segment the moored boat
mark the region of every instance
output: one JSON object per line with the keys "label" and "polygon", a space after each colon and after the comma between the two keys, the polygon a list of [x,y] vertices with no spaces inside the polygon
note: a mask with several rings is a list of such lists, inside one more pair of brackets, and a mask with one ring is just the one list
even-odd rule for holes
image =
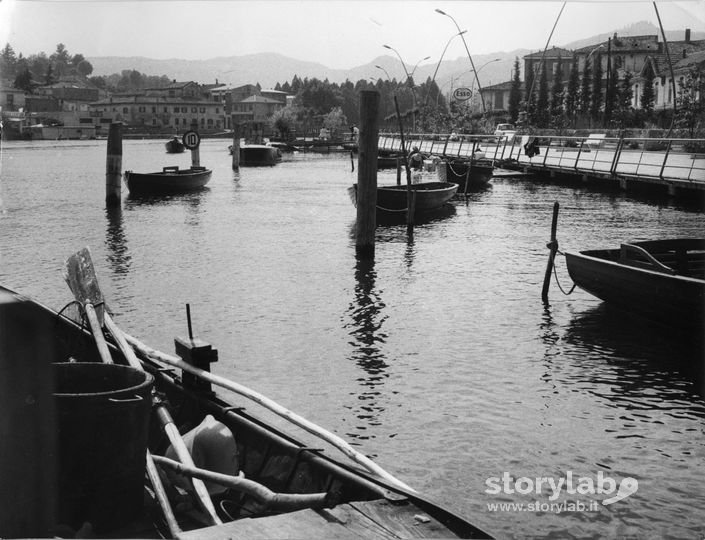
{"label": "moored boat", "polygon": [[[50,334],[41,342],[50,348],[54,364],[45,363],[46,369],[83,375],[81,389],[73,384],[59,386],[60,396],[85,397],[84,408],[72,407],[70,418],[59,403],[60,429],[66,426],[89,442],[91,437],[104,439],[112,433],[114,448],[105,440],[89,449],[109,448],[112,455],[129,449],[131,467],[146,465],[148,482],[143,474],[130,474],[119,489],[113,484],[117,473],[104,456],[67,452],[60,433],[58,453],[70,463],[74,475],[86,461],[101,462],[94,475],[80,474],[80,481],[59,482],[59,488],[71,489],[71,498],[57,492],[59,515],[44,532],[32,520],[15,519],[15,536],[48,536],[87,537],[214,539],[219,538],[489,538],[487,534],[465,519],[422,496],[329,433],[253,391],[209,372],[209,363],[217,360],[217,351],[194,337],[176,338],[176,351],[182,358],[158,352],[120,330],[107,312],[102,313],[103,323],[93,323],[94,305],[71,287],[90,320],[87,326],[79,314],[65,308],[60,313],[0,286],[0,309],[8,317],[15,308],[24,315],[23,324]],[[214,392],[211,384],[223,387],[269,409],[344,451],[356,464],[343,463],[322,450],[304,444],[258,418],[246,407],[234,407]],[[86,403],[105,393],[104,405],[123,418],[129,405],[132,416],[148,415],[133,424],[146,427],[148,437],[85,419],[92,416]],[[173,458],[176,442],[181,436],[195,463],[178,462]],[[106,377],[124,371],[125,388],[114,392],[115,383],[106,383]],[[51,478],[43,478],[45,490],[53,486]],[[8,535],[8,524],[0,525],[0,535]],[[144,482],[144,489],[134,490],[134,481]],[[107,338],[104,353],[97,337]],[[66,471],[58,470],[58,478],[66,479]],[[195,479],[205,481],[201,492]],[[152,406],[144,407],[151,394]],[[137,448],[138,438],[146,447]]]}
{"label": "moored boat", "polygon": [[608,303],[623,310],[640,314],[650,319],[679,327],[692,329],[701,336],[705,336],[705,239],[684,238],[646,241],[623,244],[618,249],[604,249],[565,253],[567,267],[571,278],[578,287]]}
{"label": "moored boat", "polygon": [[[276,146],[268,144],[254,144],[246,143],[240,145],[240,157],[239,164],[243,166],[272,166],[278,163],[282,158],[280,149]],[[231,144],[228,148],[230,154],[232,155],[233,147]]]}
{"label": "moored boat", "polygon": [[185,150],[185,146],[176,136],[171,139],[165,143],[166,153],[183,153]]}
{"label": "moored boat", "polygon": [[139,173],[127,170],[124,174],[125,181],[131,194],[148,194],[175,193],[193,191],[203,188],[211,178],[212,170],[202,167],[192,167],[188,169],[181,169],[177,166],[166,166],[161,172]]}
{"label": "moored boat", "polygon": [[[423,212],[437,210],[451,200],[458,190],[458,184],[447,182],[423,182],[410,185],[410,189],[415,193],[415,212]],[[378,212],[395,213],[405,212],[407,210],[408,192],[407,184],[399,185],[377,186],[377,202],[376,206]],[[354,184],[349,192],[353,204],[357,205],[357,184]]]}
{"label": "moored boat", "polygon": [[446,167],[446,180],[458,184],[458,191],[462,193],[468,191],[480,189],[488,185],[492,177],[493,173],[494,167],[491,161],[482,159],[464,160],[456,160],[448,160],[445,165]]}

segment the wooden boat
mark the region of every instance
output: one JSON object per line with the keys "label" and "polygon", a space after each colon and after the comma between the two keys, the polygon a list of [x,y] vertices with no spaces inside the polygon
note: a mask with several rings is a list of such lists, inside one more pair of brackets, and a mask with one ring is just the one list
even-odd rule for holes
{"label": "wooden boat", "polygon": [[[459,188],[457,184],[446,182],[423,182],[410,185],[415,194],[415,212],[421,212],[436,211],[453,198]],[[406,212],[407,206],[407,185],[377,186],[377,213],[399,213]],[[357,183],[348,189],[351,200],[356,207],[357,204]]]}
{"label": "wooden boat", "polygon": [[591,250],[575,253],[565,252],[567,266],[570,276],[578,287],[610,304],[622,309],[640,314],[648,318],[681,327],[694,329],[705,336],[705,239],[667,239],[624,244],[618,249]]}
{"label": "wooden boat", "polygon": [[[452,199],[458,189],[458,185],[450,182],[421,182],[423,183],[412,184],[411,189],[416,193],[416,211],[436,210]],[[384,211],[405,211],[407,207],[407,185],[391,185],[389,186],[378,186],[377,191],[377,208]]]}
{"label": "wooden boat", "polygon": [[186,192],[200,189],[206,185],[211,178],[212,170],[202,167],[192,167],[188,169],[181,169],[177,166],[166,166],[161,172],[139,173],[127,170],[124,174],[125,181],[131,194],[153,194]]}
{"label": "wooden boat", "polygon": [[[239,164],[243,166],[272,166],[281,161],[281,152],[277,146],[273,146],[269,144],[251,144],[247,143],[240,146],[240,159]],[[232,144],[228,148],[231,155],[233,151]]]}
{"label": "wooden boat", "polygon": [[387,169],[392,168],[396,169],[398,161],[403,166],[404,161],[404,157],[401,155],[378,155],[377,161],[377,165],[378,169]]}
{"label": "wooden boat", "polygon": [[492,161],[482,159],[464,160],[459,160],[450,160],[446,162],[446,180],[455,183],[459,185],[458,191],[462,193],[469,191],[480,189],[488,185],[492,177],[494,168]]}
{"label": "wooden boat", "polygon": [[[80,527],[79,537],[212,539],[343,538],[490,538],[487,534],[463,518],[409,488],[340,439],[254,391],[209,372],[209,364],[217,359],[217,351],[194,337],[175,339],[178,357],[159,352],[121,331],[105,309],[95,278],[76,281],[73,271],[67,271],[67,280],[77,299],[59,313],[0,286],[0,320],[6,325],[17,320],[17,332],[0,333],[4,342],[22,329],[41,350],[36,351],[37,358],[24,358],[12,366],[28,366],[24,377],[51,382],[49,367],[61,380],[54,391],[59,425],[57,518],[29,519],[31,507],[16,497],[6,498],[13,519],[0,523],[0,537],[74,536]],[[243,406],[234,407],[213,391],[213,384],[245,396],[341,449],[356,463],[343,463],[320,449],[307,446],[261,420]],[[49,451],[33,438],[17,436],[0,442],[4,455],[18,462],[2,461],[3,470],[37,471],[37,463],[25,463],[27,456]],[[25,491],[54,486],[44,467]],[[118,392],[106,381],[107,375],[132,378]],[[64,385],[66,374],[86,374],[81,388]],[[95,397],[105,394],[101,407],[114,409],[111,416],[95,411]],[[67,308],[76,305],[83,306],[89,325]],[[72,266],[82,272],[93,265],[82,257]],[[180,464],[170,456],[179,451],[180,440],[187,449]],[[12,418],[29,431],[40,428],[18,416]],[[65,408],[66,401],[86,399],[87,406]],[[9,444],[22,445],[18,452],[5,453]],[[25,404],[24,389],[19,389],[15,400]],[[131,429],[111,429],[126,422],[134,424]],[[33,350],[25,345],[21,352],[29,356]],[[36,340],[37,332],[45,332],[45,340]],[[130,469],[130,474],[123,473],[117,462]],[[2,395],[6,405],[13,395]],[[103,452],[116,461],[113,467]],[[112,434],[113,440],[96,441]],[[12,354],[0,360],[9,363]],[[36,372],[43,359],[44,370]]]}
{"label": "wooden boat", "polygon": [[184,144],[175,136],[170,140],[165,143],[166,151],[168,153],[183,153],[185,149]]}

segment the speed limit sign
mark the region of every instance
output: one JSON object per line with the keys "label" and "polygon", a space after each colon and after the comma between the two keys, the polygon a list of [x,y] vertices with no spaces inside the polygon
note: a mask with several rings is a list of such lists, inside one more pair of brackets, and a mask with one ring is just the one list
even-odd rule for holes
{"label": "speed limit sign", "polygon": [[200,142],[200,138],[199,134],[195,131],[191,131],[184,133],[182,137],[182,141],[185,147],[190,150],[194,150],[199,147]]}

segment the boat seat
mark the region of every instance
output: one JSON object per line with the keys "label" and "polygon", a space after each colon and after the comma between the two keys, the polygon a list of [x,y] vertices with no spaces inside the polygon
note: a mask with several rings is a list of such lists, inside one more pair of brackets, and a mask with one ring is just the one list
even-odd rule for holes
{"label": "boat seat", "polygon": [[219,540],[225,538],[233,540],[252,540],[278,538],[321,540],[334,538],[338,540],[359,539],[428,538],[448,538],[448,529],[436,520],[424,514],[418,514],[419,509],[409,504],[398,504],[382,499],[381,500],[353,502],[339,505],[334,508],[317,510],[307,509],[285,514],[258,518],[247,518],[181,534],[178,538],[184,540]]}

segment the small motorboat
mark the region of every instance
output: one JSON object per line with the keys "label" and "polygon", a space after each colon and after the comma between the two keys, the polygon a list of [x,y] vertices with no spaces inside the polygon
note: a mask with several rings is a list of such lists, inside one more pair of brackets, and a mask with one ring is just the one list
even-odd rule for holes
{"label": "small motorboat", "polygon": [[177,166],[166,166],[161,172],[139,173],[127,170],[124,174],[125,182],[131,194],[152,194],[188,192],[203,188],[210,181],[212,170],[202,167],[193,167],[186,169],[181,169]]}
{"label": "small motorboat", "polygon": [[[422,182],[409,185],[415,196],[415,212],[421,212],[437,210],[452,199],[458,190],[458,184],[447,182]],[[377,186],[377,212],[395,213],[406,212],[407,208],[408,192],[407,184],[399,185]],[[353,204],[357,206],[357,183],[349,189],[349,194]]]}
{"label": "small motorboat", "polygon": [[626,311],[640,314],[650,319],[684,328],[693,329],[705,337],[705,239],[683,238],[646,241],[623,244],[618,248],[565,253],[569,275],[578,287],[608,303]]}
{"label": "small motorboat", "polygon": [[185,145],[178,139],[179,138],[175,136],[165,143],[166,151],[168,153],[183,153],[185,150]]}

